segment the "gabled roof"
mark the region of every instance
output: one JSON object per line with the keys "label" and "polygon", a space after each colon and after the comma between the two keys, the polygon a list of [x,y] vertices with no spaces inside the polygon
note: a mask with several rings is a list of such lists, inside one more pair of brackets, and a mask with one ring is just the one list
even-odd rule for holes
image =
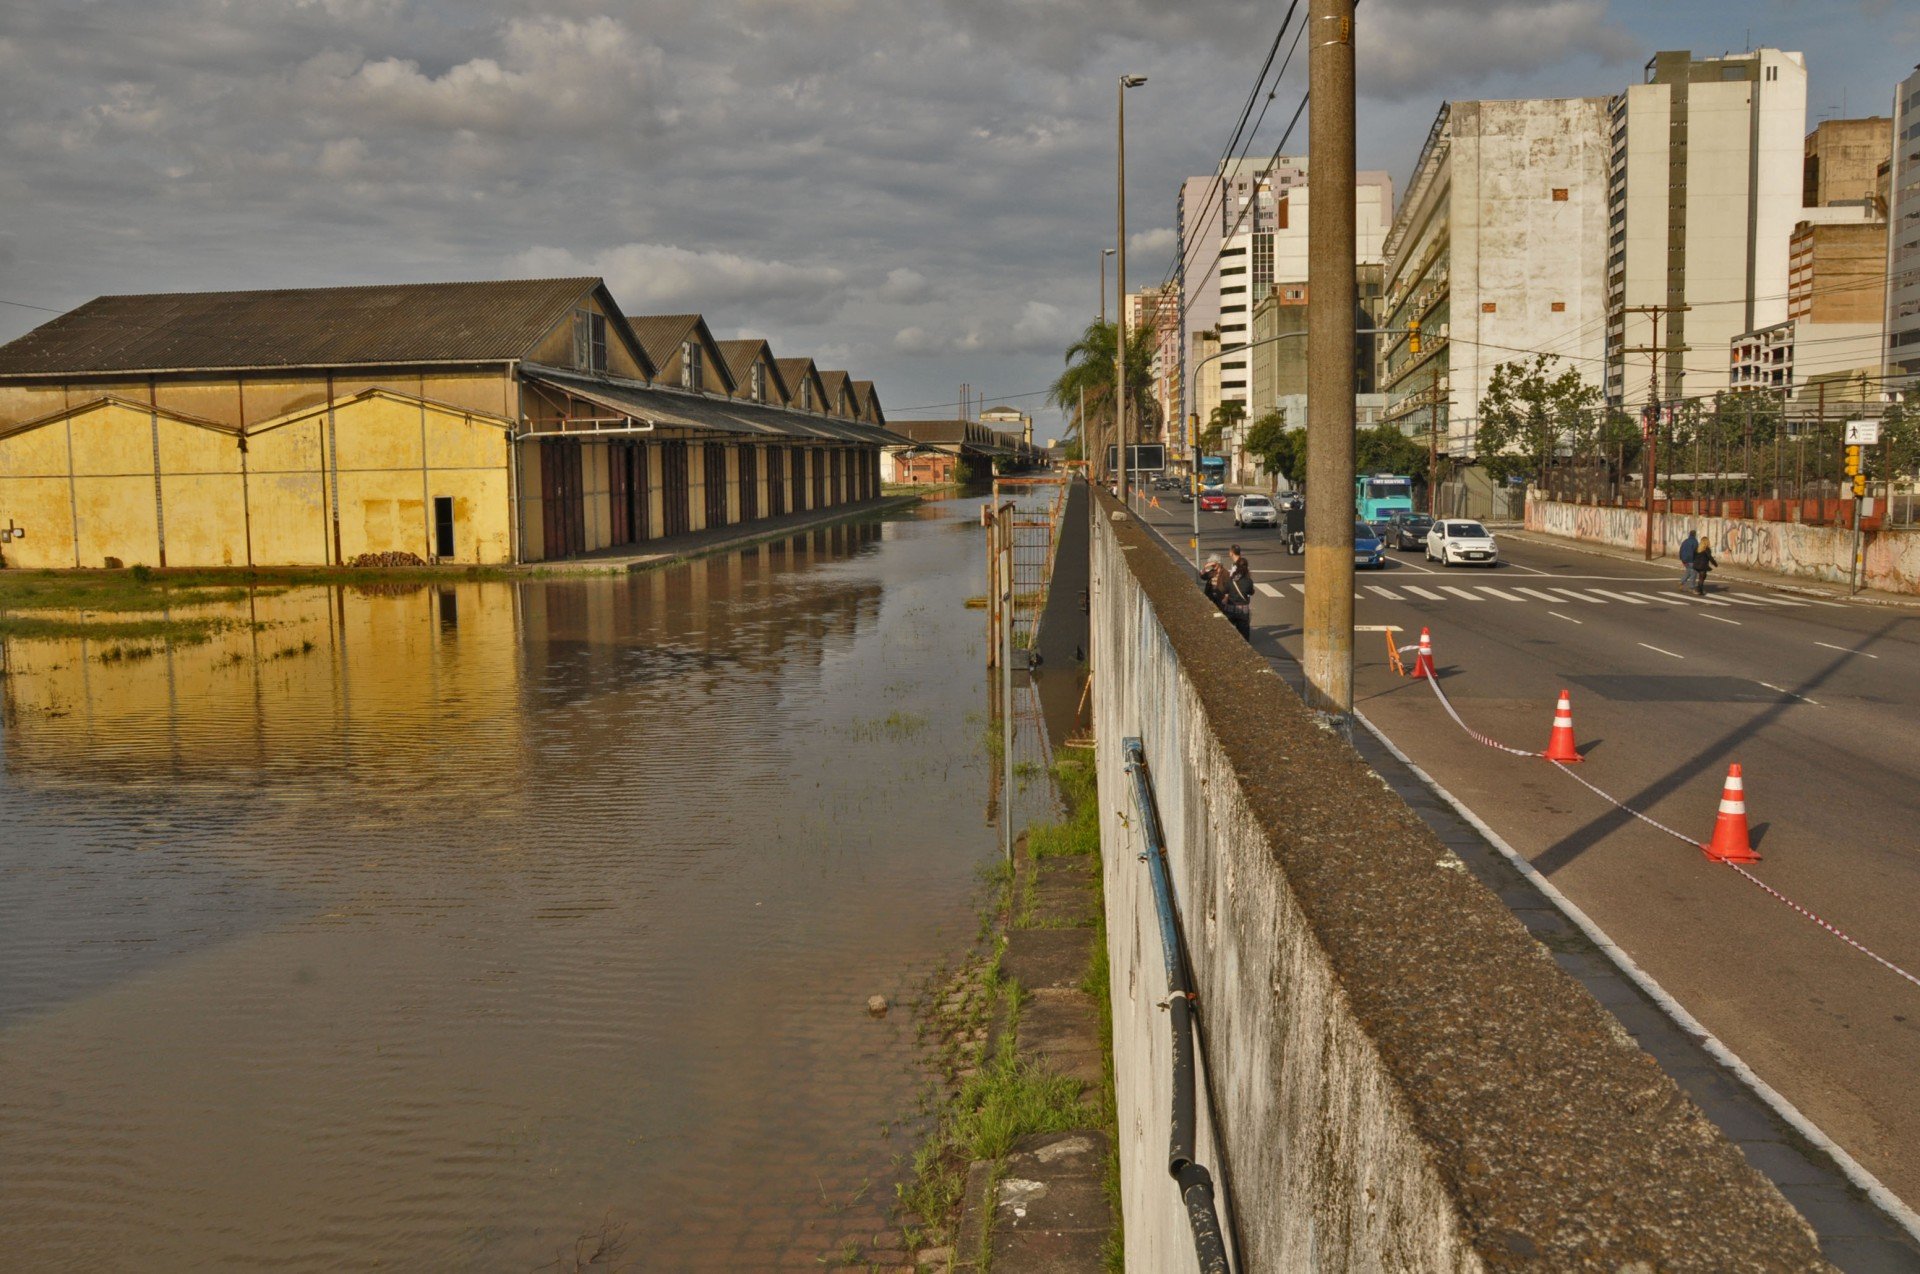
{"label": "gabled roof", "polygon": [[715,389],[724,394],[732,394],[736,382],[723,352],[699,313],[669,315],[635,316],[631,321],[657,377],[677,382],[680,352],[684,343],[690,339],[698,340],[706,350],[707,363],[720,383]]}
{"label": "gabled roof", "polygon": [[825,388],[817,369],[810,358],[780,358],[775,361],[788,394],[785,405],[798,409],[802,383],[811,383],[816,399],[814,405],[807,409],[826,413],[828,406]]}
{"label": "gabled roof", "polygon": [[856,400],[861,410],[861,419],[867,423],[884,427],[886,422],[873,381],[857,380],[853,384]]}
{"label": "gabled roof", "polygon": [[88,302],[0,348],[0,376],[24,376],[506,362],[522,358],[584,299],[597,291],[603,308],[631,340],[632,333],[599,278],[574,278],[104,296]]}
{"label": "gabled roof", "polygon": [[760,337],[717,342],[733,377],[736,397],[749,398],[751,386],[751,369],[755,362],[763,360],[770,370],[772,383],[768,387],[768,401],[776,405],[786,405],[788,392],[780,372],[779,361],[773,357],[769,343]]}
{"label": "gabled roof", "polygon": [[849,374],[842,370],[820,370],[819,374],[827,394],[827,410],[832,414],[846,418],[858,418],[857,406],[843,405],[843,400],[850,399],[852,392],[852,382]]}

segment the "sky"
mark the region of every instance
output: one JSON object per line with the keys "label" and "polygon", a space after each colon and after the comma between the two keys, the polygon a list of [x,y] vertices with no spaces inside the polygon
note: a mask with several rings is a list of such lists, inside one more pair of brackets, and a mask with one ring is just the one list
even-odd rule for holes
{"label": "sky", "polygon": [[[11,0],[0,17],[0,340],[8,340],[97,294],[601,274],[628,314],[701,311],[718,336],[765,335],[781,357],[804,356],[876,382],[886,410],[897,417],[954,414],[961,386],[1034,412],[1043,437],[1061,428],[1040,394],[1059,372],[1065,347],[1097,310],[1099,250],[1115,242],[1115,96],[1119,73],[1150,77],[1128,95],[1129,283],[1137,289],[1169,273],[1174,199],[1181,177],[1213,171],[1287,5],[1229,0],[686,0],[520,5],[490,0]],[[1359,168],[1387,168],[1403,186],[1442,100],[1617,93],[1662,48],[1718,53],[1765,45],[1805,52],[1810,66],[1809,120],[1888,112],[1894,85],[1920,62],[1920,4],[1910,0],[1364,0],[1357,12]],[[1279,87],[1251,153],[1271,154],[1306,85],[1304,45]],[[1304,118],[1287,152],[1305,152]]]}

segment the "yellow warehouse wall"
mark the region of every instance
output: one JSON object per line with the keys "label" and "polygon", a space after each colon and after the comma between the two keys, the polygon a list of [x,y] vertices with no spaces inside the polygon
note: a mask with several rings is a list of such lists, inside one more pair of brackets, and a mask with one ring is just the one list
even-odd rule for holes
{"label": "yellow warehouse wall", "polygon": [[74,564],[69,481],[64,477],[8,477],[8,440],[0,440],[0,525],[12,524],[28,531],[26,537],[0,545],[0,558],[10,566],[26,568],[72,568]]}
{"label": "yellow warehouse wall", "polygon": [[165,522],[166,561],[168,566],[248,566],[245,495],[242,478],[237,472],[229,475],[162,475],[161,484]]}

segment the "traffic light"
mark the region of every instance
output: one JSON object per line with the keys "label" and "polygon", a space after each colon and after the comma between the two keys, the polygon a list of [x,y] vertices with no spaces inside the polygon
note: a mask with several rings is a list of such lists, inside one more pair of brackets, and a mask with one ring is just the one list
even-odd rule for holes
{"label": "traffic light", "polygon": [[1858,445],[1846,445],[1845,450],[1845,471],[1847,475],[1856,479],[1856,488],[1863,486],[1858,480],[1861,474],[1861,452],[1862,448]]}
{"label": "traffic light", "polygon": [[1867,480],[1865,476],[1856,473],[1852,478],[1852,494],[1857,498],[1864,498],[1867,493]]}
{"label": "traffic light", "polygon": [[1419,319],[1413,319],[1408,322],[1409,335],[1408,348],[1410,354],[1417,355],[1421,352],[1421,345],[1419,329]]}

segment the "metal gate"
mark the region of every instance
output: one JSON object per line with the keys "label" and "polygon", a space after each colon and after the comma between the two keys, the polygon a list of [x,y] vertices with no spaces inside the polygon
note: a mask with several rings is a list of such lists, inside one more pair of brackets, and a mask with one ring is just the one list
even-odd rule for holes
{"label": "metal gate", "polygon": [[[999,634],[1002,605],[1010,611],[1012,649],[1029,651],[1034,645],[1049,591],[1059,536],[1059,523],[1065,508],[1068,478],[1062,476],[995,478],[989,513],[989,633]],[[989,667],[994,665],[1000,640],[989,640]]]}

